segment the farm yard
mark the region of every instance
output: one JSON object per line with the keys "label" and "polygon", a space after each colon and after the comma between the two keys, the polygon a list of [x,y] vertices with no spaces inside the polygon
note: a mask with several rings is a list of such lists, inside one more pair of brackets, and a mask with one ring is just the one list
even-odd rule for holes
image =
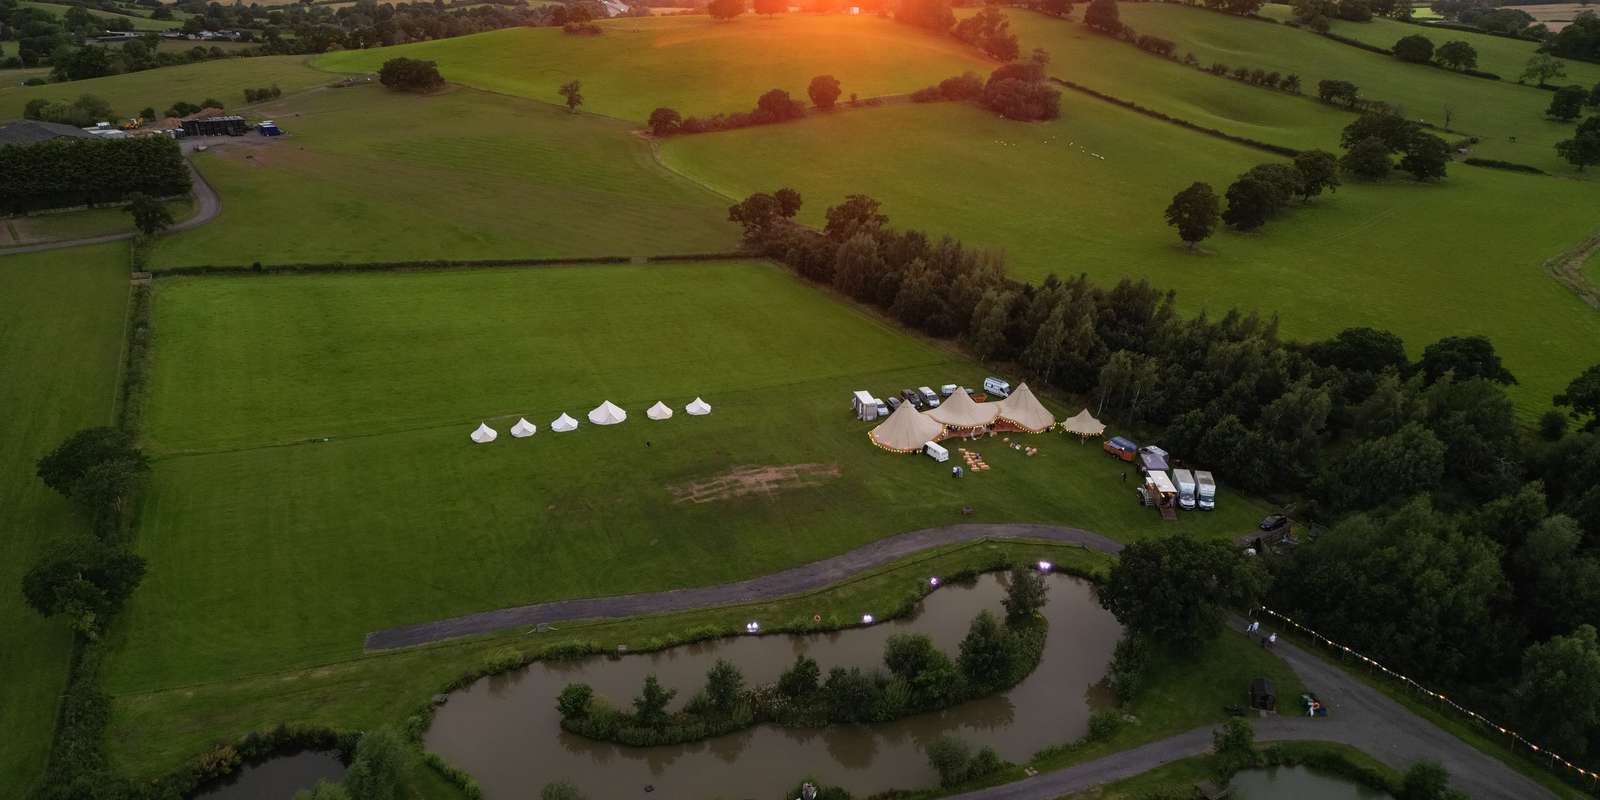
{"label": "farm yard", "polygon": [[[4,247],[129,230],[134,218],[118,207],[0,219],[0,298],[1,383],[9,427],[0,447],[0,528],[25,531],[0,545],[0,717],[16,725],[0,742],[0,785],[32,786],[93,721],[56,711],[70,672],[108,697],[91,749],[109,759],[94,779],[160,780],[286,723],[347,732],[395,728],[418,747],[439,694],[554,652],[652,651],[761,622],[791,630],[855,628],[863,610],[906,610],[936,576],[1046,563],[1101,584],[1103,607],[1138,645],[1115,586],[1155,552],[1222,554],[1228,565],[1282,513],[1290,543],[1211,583],[1277,579],[1270,595],[1243,589],[1214,611],[1283,603],[1291,575],[1361,608],[1333,577],[1401,575],[1394,625],[1449,635],[1474,618],[1493,641],[1531,645],[1568,632],[1472,616],[1472,600],[1408,594],[1450,584],[1520,613],[1534,579],[1512,569],[1528,530],[1595,524],[1547,471],[1590,441],[1581,407],[1552,413],[1552,399],[1600,357],[1600,317],[1571,276],[1600,285],[1599,230],[1593,184],[1552,149],[1575,128],[1543,117],[1551,93],[1515,83],[1534,43],[1397,23],[1335,21],[1332,32],[1384,48],[1408,33],[1471,40],[1498,83],[1410,64],[1286,26],[1173,4],[1127,3],[1122,21],[1177,43],[1176,59],[1159,58],[1080,23],[1015,8],[1003,10],[1022,54],[1044,49],[1047,75],[1268,149],[1162,121],[1060,84],[1060,118],[1017,123],[976,102],[909,102],[902,96],[967,71],[985,75],[1000,64],[961,40],[875,15],[747,14],[725,23],[694,15],[602,19],[597,36],[531,26],[390,46],[223,60],[30,87],[0,83],[0,117],[20,116],[28,101],[100,96],[121,115],[210,96],[286,135],[207,138],[185,155],[222,199],[214,221],[117,244],[5,256]],[[1138,469],[1062,431],[945,442],[950,461],[885,453],[850,409],[851,396],[955,384],[980,390],[989,375],[1027,383],[1058,422],[1085,408],[1141,444],[1221,440],[1283,476],[1312,463],[1307,480],[1247,492],[1223,469],[1217,511],[1163,518],[1135,501]],[[1162,217],[1175,192],[1199,180],[1223,191],[1252,166],[1289,163],[1270,147],[1336,151],[1356,112],[1314,99],[1321,78],[1346,79],[1419,119],[1451,106],[1455,138],[1481,136],[1470,155],[1539,166],[1548,176],[1452,163],[1444,180],[1352,178],[1246,234],[1225,226],[1189,249]],[[1115,669],[1090,693],[1119,719],[1047,733],[1038,754],[961,788],[1062,770],[1224,722],[1249,677],[1269,676],[1289,700],[1342,672],[1231,634],[1149,654],[1141,695]],[[62,618],[42,619],[11,586],[59,540],[105,534],[97,520],[34,478],[37,459],[75,430],[124,418],[151,465],[117,519],[146,572],[123,610],[77,645]],[[721,587],[855,555],[902,535],[964,525],[1001,534],[902,553],[801,592],[654,616],[562,619],[387,650],[368,635],[536,604]],[[874,221],[845,234],[852,194],[878,199],[890,225],[1003,255],[1003,272],[930,246],[901,273],[884,243],[872,279],[978,284],[981,295],[1016,292],[985,359],[973,305],[944,327],[839,278],[862,238],[914,248]],[[1456,778],[1578,797],[1562,780],[1391,688],[1364,688],[1461,737],[1421,737]],[[811,77],[829,73],[870,104],[727,132],[656,137],[643,129],[657,106],[695,115],[741,112],[774,87],[804,102]],[[1419,429],[1438,446],[1439,476],[1422,491],[1347,507],[1337,485],[1385,444],[1428,459]],[[1448,684],[1405,637],[1361,646],[1481,708],[1508,695],[1524,653],[1511,647]],[[1339,362],[1328,337],[1366,325],[1405,340],[1394,406],[1414,421],[1382,434],[1381,375]],[[1494,345],[1460,395],[1421,358],[1434,341],[1477,335]],[[1109,343],[1118,321],[1148,338],[1120,395],[1109,352],[1094,369],[1066,365],[1074,342]],[[433,61],[448,83],[417,92],[336,83],[402,56]],[[1261,89],[1183,65],[1196,59],[1299,74],[1305,95]],[[466,800],[459,777],[419,762],[406,780],[410,798]],[[783,187],[799,193],[768,198],[793,239],[763,239],[741,199]],[[1313,570],[1315,553],[1403,528],[1406,536],[1341,556],[1355,568]],[[1330,740],[1353,736],[1374,704],[1337,701]],[[1189,414],[1126,418],[1144,391]],[[628,412],[620,425],[592,425],[587,414],[606,400]],[[807,247],[827,247],[828,276],[806,271]],[[1600,66],[1572,61],[1568,79],[1593,85]],[[276,84],[282,96],[246,105],[243,90]],[[557,89],[576,79],[583,101],[565,109]],[[1374,761],[1398,783],[1398,747]],[[1278,737],[1299,719],[1256,722]],[[676,412],[666,421],[646,417],[658,400]],[[564,413],[580,423],[567,434],[549,428]],[[1057,356],[1040,331],[1060,325]],[[1494,355],[1517,381],[1501,387]]]}

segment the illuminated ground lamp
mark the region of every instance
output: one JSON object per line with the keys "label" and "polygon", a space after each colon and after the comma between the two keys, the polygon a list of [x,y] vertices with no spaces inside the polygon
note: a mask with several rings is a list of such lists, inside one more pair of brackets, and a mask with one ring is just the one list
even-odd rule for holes
{"label": "illuminated ground lamp", "polygon": [[874,617],[870,613],[862,615],[862,623],[866,625],[871,625],[874,621]]}
{"label": "illuminated ground lamp", "polygon": [[1040,572],[1050,572],[1053,567],[1052,563],[1048,561],[1040,560],[1037,565]]}
{"label": "illuminated ground lamp", "polygon": [[746,632],[752,634],[759,633],[760,629],[760,624],[756,621],[752,621],[746,624]]}
{"label": "illuminated ground lamp", "polygon": [[934,588],[938,588],[940,584],[940,579],[936,576],[929,578],[928,583],[930,587]]}

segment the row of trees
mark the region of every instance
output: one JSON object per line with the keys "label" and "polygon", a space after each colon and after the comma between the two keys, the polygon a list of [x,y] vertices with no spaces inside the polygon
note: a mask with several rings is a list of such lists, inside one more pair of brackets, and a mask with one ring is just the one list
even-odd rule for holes
{"label": "row of trees", "polygon": [[676,713],[668,708],[678,692],[663,687],[654,674],[647,676],[628,713],[611,707],[585,683],[568,684],[556,699],[564,729],[595,739],[640,745],[693,741],[766,722],[809,727],[894,720],[906,715],[941,709],[1012,686],[1033,670],[1042,654],[1044,626],[1037,614],[1046,601],[1046,587],[1040,575],[1021,566],[1011,571],[1004,622],[986,611],[975,617],[955,659],[938,650],[926,635],[897,633],[885,642],[882,671],[835,667],[824,676],[816,660],[802,656],[772,685],[747,686],[743,674],[731,663],[720,659],[708,670],[704,687]]}
{"label": "row of trees", "polygon": [[1339,163],[1344,170],[1355,176],[1371,180],[1385,178],[1396,166],[1392,156],[1401,155],[1397,166],[1418,181],[1445,178],[1452,151],[1447,142],[1386,107],[1376,111],[1365,113],[1345,128],[1340,139],[1346,152]]}
{"label": "row of trees", "polygon": [[1435,48],[1431,39],[1418,33],[1400,38],[1391,49],[1394,56],[1401,61],[1423,64],[1435,63],[1445,68],[1462,71],[1475,69],[1477,65],[1477,51],[1468,43],[1461,40],[1453,40]]}
{"label": "row of trees", "polygon": [[189,173],[176,142],[163,136],[119,140],[60,138],[31,145],[0,147],[0,213],[15,214],[47,209],[120,202],[137,193],[164,198],[188,193],[190,185]]}
{"label": "row of trees", "polygon": [[[806,112],[804,105],[790,97],[786,91],[774,89],[759,97],[756,109],[748,114],[718,115],[708,118],[693,117],[685,118],[676,110],[668,107],[659,107],[653,110],[646,124],[654,135],[661,137],[682,133],[699,133],[786,121],[803,117]],[[808,86],[808,95],[814,107],[824,111],[833,110],[842,92],[842,85],[833,75],[819,75],[812,78]],[[851,104],[857,102],[852,94]]]}

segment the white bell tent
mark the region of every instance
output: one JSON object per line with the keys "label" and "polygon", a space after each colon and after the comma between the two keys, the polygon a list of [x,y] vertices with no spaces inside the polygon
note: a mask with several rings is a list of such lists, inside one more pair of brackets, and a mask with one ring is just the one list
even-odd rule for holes
{"label": "white bell tent", "polygon": [[480,444],[489,443],[495,441],[498,435],[497,431],[489,427],[485,423],[481,423],[470,435],[473,442]]}
{"label": "white bell tent", "polygon": [[555,432],[570,432],[574,430],[578,427],[579,422],[565,413],[562,413],[558,418],[550,423],[550,429]]}
{"label": "white bell tent", "polygon": [[512,436],[518,438],[524,438],[535,435],[537,427],[524,418],[520,418],[519,421],[509,430]]}
{"label": "white bell tent", "polygon": [[625,411],[607,400],[589,412],[588,417],[591,423],[598,425],[611,425],[618,424],[626,420],[627,416]]}
{"label": "white bell tent", "polygon": [[673,413],[672,409],[659,401],[646,411],[648,419],[660,421],[668,419],[672,417]]}
{"label": "white bell tent", "polygon": [[699,397],[686,406],[685,410],[688,414],[696,416],[702,416],[711,413],[712,407]]}

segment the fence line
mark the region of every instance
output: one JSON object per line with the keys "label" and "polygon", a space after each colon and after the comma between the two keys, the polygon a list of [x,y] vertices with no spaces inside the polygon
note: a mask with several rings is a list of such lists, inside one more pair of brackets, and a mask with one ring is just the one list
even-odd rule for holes
{"label": "fence line", "polygon": [[1537,745],[1519,733],[1449,699],[1445,694],[1429,689],[1410,677],[1389,668],[1380,662],[1329,638],[1279,612],[1261,605],[1256,610],[1271,616],[1332,649],[1339,650],[1409,685],[1418,691],[1441,702],[1507,736],[1514,743],[1520,742],[1532,751],[1550,759],[1550,765],[1560,764],[1595,783],[1590,788],[1600,784],[1600,772],[1588,770],[1571,762],[1552,751]]}

